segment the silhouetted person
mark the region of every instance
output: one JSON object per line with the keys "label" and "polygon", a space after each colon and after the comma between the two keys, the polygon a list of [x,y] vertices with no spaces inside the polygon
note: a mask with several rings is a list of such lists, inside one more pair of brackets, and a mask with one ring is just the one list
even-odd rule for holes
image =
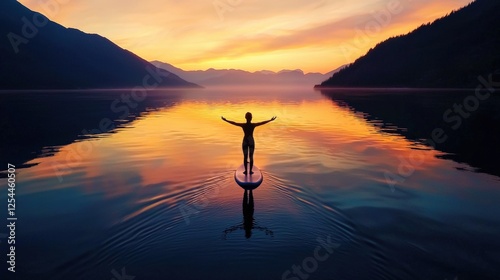
{"label": "silhouetted person", "polygon": [[247,174],[247,163],[248,155],[250,158],[250,174],[253,174],[253,155],[255,148],[255,142],[253,136],[253,132],[256,127],[267,123],[276,120],[276,115],[269,120],[257,123],[251,123],[252,118],[252,114],[248,111],[245,115],[247,123],[237,123],[233,121],[228,120],[223,117],[220,118],[225,121],[236,126],[242,127],[244,133],[244,137],[242,143],[242,147],[244,158],[243,163],[245,167],[244,174]]}
{"label": "silhouetted person", "polygon": [[[253,194],[252,190],[245,190],[243,200],[243,217],[244,219],[243,224],[245,232],[245,236],[247,239],[251,237],[252,233],[252,229],[254,225],[254,221],[253,217],[254,211],[254,205]],[[248,191],[250,193],[249,196],[249,200],[247,195]]]}

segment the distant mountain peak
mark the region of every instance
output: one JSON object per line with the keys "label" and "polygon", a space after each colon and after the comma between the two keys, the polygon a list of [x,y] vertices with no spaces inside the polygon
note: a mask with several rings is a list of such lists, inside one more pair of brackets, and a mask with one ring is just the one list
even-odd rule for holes
{"label": "distant mountain peak", "polygon": [[263,70],[252,72],[239,69],[218,69],[210,68],[206,70],[202,70],[186,71],[176,67],[168,63],[164,63],[157,60],[150,62],[157,67],[162,68],[175,74],[182,78],[196,83],[202,85],[212,86],[217,85],[250,85],[261,84],[272,85],[283,84],[287,85],[292,84],[302,84],[310,86],[325,80],[329,78],[333,71],[326,74],[316,73],[309,73],[305,74],[301,69],[289,70],[285,69],[278,72],[267,70]]}
{"label": "distant mountain peak", "polygon": [[297,69],[293,70],[284,69],[280,71],[279,70],[278,74],[285,73],[296,72],[301,74],[305,74],[304,73],[301,69]]}
{"label": "distant mountain peak", "polygon": [[253,72],[257,74],[272,75],[277,73],[269,70],[261,70],[259,71],[258,71]]}

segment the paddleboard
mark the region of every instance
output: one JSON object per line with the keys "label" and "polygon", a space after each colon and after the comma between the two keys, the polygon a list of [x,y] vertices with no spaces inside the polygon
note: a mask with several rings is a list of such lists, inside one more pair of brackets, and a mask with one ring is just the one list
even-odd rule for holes
{"label": "paddleboard", "polygon": [[[263,177],[262,173],[259,168],[254,165],[252,171],[255,173],[251,174],[244,174],[242,173],[246,170],[245,169],[243,164],[236,169],[235,174],[235,180],[239,186],[240,186],[245,189],[250,190],[257,188],[262,182],[263,181]],[[249,170],[249,164],[247,162],[248,168],[248,172]]]}

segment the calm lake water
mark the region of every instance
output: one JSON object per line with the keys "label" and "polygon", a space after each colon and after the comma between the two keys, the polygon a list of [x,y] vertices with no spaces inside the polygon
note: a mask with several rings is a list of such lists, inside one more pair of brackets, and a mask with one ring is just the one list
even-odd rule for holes
{"label": "calm lake water", "polygon": [[[500,180],[496,162],[474,157],[465,152],[451,129],[445,144],[433,147],[423,144],[440,120],[426,120],[434,110],[439,115],[470,92],[430,92],[372,95],[367,91],[336,93],[314,91],[309,88],[227,88],[221,89],[152,91],[139,102],[121,100],[131,91],[33,92],[0,93],[1,157],[4,171],[8,162],[17,163],[16,213],[16,274],[7,272],[5,238],[1,239],[1,274],[12,279],[145,279],[500,279]],[[263,170],[264,181],[250,196],[234,182],[234,170],[242,163],[241,129],[221,121],[220,116],[243,123],[246,111],[252,111],[255,121],[262,121],[276,115],[276,121],[257,128],[254,134],[256,143],[255,164]],[[7,181],[4,173],[0,181],[1,221],[7,224]],[[498,112],[498,97],[493,97],[479,106]],[[494,127],[472,128],[465,120],[461,131],[491,131]],[[499,148],[488,146],[493,156]]]}

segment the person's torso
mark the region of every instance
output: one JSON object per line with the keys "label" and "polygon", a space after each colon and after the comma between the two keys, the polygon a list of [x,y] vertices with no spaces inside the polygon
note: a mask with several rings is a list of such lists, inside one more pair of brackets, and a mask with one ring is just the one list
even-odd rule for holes
{"label": "person's torso", "polygon": [[255,128],[255,125],[252,123],[245,123],[242,127],[242,128],[244,132],[244,138],[246,139],[250,139],[251,137],[253,141],[253,132]]}

